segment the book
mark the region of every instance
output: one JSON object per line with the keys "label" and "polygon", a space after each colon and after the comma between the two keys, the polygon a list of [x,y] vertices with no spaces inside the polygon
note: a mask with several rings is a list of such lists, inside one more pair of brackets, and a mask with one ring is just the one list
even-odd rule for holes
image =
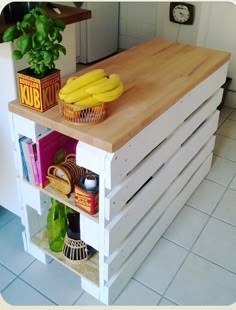
{"label": "book", "polygon": [[76,154],[76,147],[78,140],[60,133],[53,130],[51,130],[38,137],[36,144],[37,153],[38,167],[39,185],[42,189],[50,182],[47,178],[47,171],[50,166],[55,164],[56,154],[59,154],[59,150],[63,150],[63,151],[66,155],[71,154]]}
{"label": "book", "polygon": [[37,154],[36,143],[35,143],[31,141],[31,142],[28,143],[28,147],[31,163],[32,168],[33,172],[34,179],[34,183],[37,187],[39,184],[39,177],[38,173],[37,158]]}
{"label": "book", "polygon": [[26,164],[22,145],[22,140],[26,138],[23,136],[18,139],[18,140],[20,152],[22,165],[23,177],[26,181],[29,181],[29,178]]}
{"label": "book", "polygon": [[21,141],[23,153],[24,155],[25,163],[28,175],[28,182],[32,183],[30,184],[35,184],[34,177],[34,175],[31,160],[29,149],[29,144],[32,144],[32,140],[30,138],[24,137],[23,138]]}

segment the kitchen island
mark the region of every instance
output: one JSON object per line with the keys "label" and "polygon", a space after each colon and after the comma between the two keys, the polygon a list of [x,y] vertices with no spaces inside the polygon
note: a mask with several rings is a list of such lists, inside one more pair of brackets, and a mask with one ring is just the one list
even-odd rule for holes
{"label": "kitchen island", "polygon": [[[79,75],[95,68],[104,68],[108,74],[119,73],[126,89],[120,98],[109,104],[109,114],[105,122],[92,126],[80,126],[65,120],[61,117],[57,106],[43,113],[37,112],[22,106],[16,100],[8,104],[14,128],[15,141],[23,134],[35,141],[38,135],[49,128],[73,137],[78,140],[76,155],[77,164],[99,174],[99,214],[94,217],[81,211],[80,221],[81,229],[81,239],[96,249],[98,254],[81,266],[70,266],[59,256],[55,255],[48,250],[45,235],[46,218],[49,206],[49,197],[55,197],[79,212],[71,200],[66,201],[49,188],[43,190],[21,181],[22,204],[22,216],[25,226],[24,239],[25,249],[41,261],[47,261],[48,255],[53,257],[81,276],[81,284],[86,291],[106,304],[111,304],[127,283],[210,169],[215,140],[214,133],[217,129],[219,113],[216,108],[220,104],[223,92],[222,86],[226,79],[230,54],[226,52],[213,50],[155,38],[100,62],[85,70],[75,73]],[[20,167],[20,155],[17,151],[18,167]]]}

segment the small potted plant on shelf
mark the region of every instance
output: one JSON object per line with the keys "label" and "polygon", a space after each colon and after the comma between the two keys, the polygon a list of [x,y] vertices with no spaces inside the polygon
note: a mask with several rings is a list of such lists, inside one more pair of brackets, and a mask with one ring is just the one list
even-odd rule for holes
{"label": "small potted plant on shelf", "polygon": [[53,19],[48,16],[45,10],[40,7],[37,7],[25,14],[22,21],[18,21],[15,25],[10,26],[3,34],[3,41],[6,42],[12,41],[16,39],[16,48],[13,52],[13,58],[18,61],[26,55],[29,56],[27,60],[29,67],[21,71],[17,72],[17,76],[20,101],[22,105],[29,107],[42,112],[57,104],[56,99],[56,94],[59,90],[61,86],[60,70],[55,68],[55,62],[59,57],[61,53],[66,54],[66,48],[60,43],[62,40],[62,36],[61,32],[64,30],[65,26],[64,22],[59,19]]}

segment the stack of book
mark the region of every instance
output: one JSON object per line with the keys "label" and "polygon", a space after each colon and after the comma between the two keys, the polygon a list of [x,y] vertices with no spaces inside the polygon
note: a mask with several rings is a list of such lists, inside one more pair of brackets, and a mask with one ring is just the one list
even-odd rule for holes
{"label": "stack of book", "polygon": [[19,144],[21,156],[22,163],[23,175],[24,179],[34,185],[44,188],[49,182],[47,178],[47,171],[49,167],[54,164],[58,164],[58,161],[63,160],[66,155],[76,153],[76,146],[78,142],[76,139],[69,137],[56,131],[50,130],[40,136],[39,136],[36,142],[32,141],[30,138],[23,136],[19,138]]}

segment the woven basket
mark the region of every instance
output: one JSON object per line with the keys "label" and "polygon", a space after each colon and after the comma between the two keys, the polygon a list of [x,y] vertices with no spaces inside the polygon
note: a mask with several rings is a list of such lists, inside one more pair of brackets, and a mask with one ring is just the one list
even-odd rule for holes
{"label": "woven basket", "polygon": [[78,179],[82,176],[88,171],[84,168],[77,165],[76,166],[75,158],[75,154],[68,154],[65,159],[65,161],[57,165],[52,165],[48,168],[47,173],[47,177],[49,180],[54,189],[62,193],[63,194],[68,196],[70,193],[74,191],[74,185],[77,179]]}
{"label": "woven basket", "polygon": [[84,261],[88,259],[88,253],[87,244],[81,240],[77,240],[69,238],[67,234],[66,235],[64,240],[63,253],[64,257],[73,263],[78,263]]}
{"label": "woven basket", "polygon": [[103,121],[107,118],[108,112],[108,103],[102,103],[99,105],[89,108],[81,110],[79,110],[78,106],[71,104],[64,103],[63,101],[58,98],[57,98],[59,109],[60,115],[65,119],[71,122],[82,125],[95,124],[99,123]]}

